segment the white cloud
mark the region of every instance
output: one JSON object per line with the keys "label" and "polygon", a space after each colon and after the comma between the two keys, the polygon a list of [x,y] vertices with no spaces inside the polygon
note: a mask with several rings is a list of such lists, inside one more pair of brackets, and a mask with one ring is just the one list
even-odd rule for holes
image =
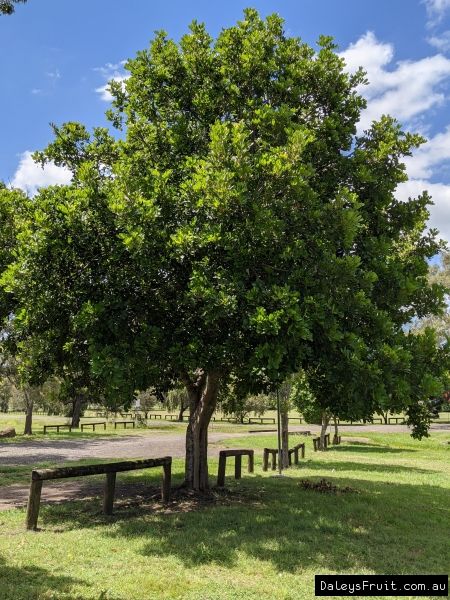
{"label": "white cloud", "polygon": [[430,207],[430,213],[429,226],[438,229],[441,238],[450,241],[450,185],[446,185],[441,183],[432,183],[428,181],[420,179],[413,179],[409,181],[401,184],[397,187],[397,199],[405,201],[410,197],[416,197],[426,189],[434,201],[434,205]]}
{"label": "white cloud", "polygon": [[409,176],[415,179],[428,178],[432,177],[436,173],[436,169],[442,166],[449,166],[445,164],[450,160],[450,124],[445,131],[437,134],[415,151],[413,157],[406,157],[404,161],[407,167],[407,171]]}
{"label": "white cloud", "polygon": [[427,10],[427,13],[429,17],[428,26],[433,27],[437,25],[442,19],[447,11],[450,10],[450,0],[423,0]]}
{"label": "white cloud", "polygon": [[446,52],[450,51],[450,30],[447,30],[439,34],[431,37],[427,39],[428,43],[442,52]]}
{"label": "white cloud", "polygon": [[109,85],[111,81],[114,81],[123,83],[129,78],[129,74],[126,73],[123,68],[126,62],[125,60],[118,63],[108,63],[103,67],[95,68],[94,70],[100,73],[107,82],[94,90],[99,94],[101,99],[105,101],[110,102],[113,98],[110,92]]}
{"label": "white cloud", "polygon": [[43,168],[34,162],[31,151],[25,151],[22,155],[17,169],[11,183],[11,187],[17,188],[21,189],[30,195],[34,195],[39,188],[57,184],[65,185],[69,183],[72,177],[71,172],[67,169],[57,166],[53,163],[46,164]]}
{"label": "white cloud", "polygon": [[389,114],[404,122],[417,117],[428,110],[445,102],[445,94],[442,88],[443,84],[450,81],[450,60],[439,54],[414,61],[404,61],[398,62],[391,66],[394,56],[394,49],[392,45],[378,41],[373,32],[368,32],[355,43],[351,45],[340,55],[345,59],[348,71],[353,72],[361,65],[367,73],[369,86],[361,86],[360,91],[368,101],[368,108],[362,113],[359,128],[360,132],[369,127],[372,121],[378,119],[384,114]]}

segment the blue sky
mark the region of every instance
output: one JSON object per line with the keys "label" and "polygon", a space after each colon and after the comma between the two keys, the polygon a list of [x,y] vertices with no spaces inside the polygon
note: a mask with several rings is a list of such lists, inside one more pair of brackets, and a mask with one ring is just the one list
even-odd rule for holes
{"label": "blue sky", "polygon": [[123,78],[122,62],[147,46],[155,30],[164,28],[172,38],[179,39],[192,19],[204,21],[212,35],[239,20],[246,5],[257,8],[263,16],[276,11],[285,19],[287,32],[313,45],[320,34],[333,35],[351,70],[361,65],[367,69],[371,85],[362,91],[369,101],[368,110],[362,116],[361,129],[383,113],[394,114],[408,129],[422,132],[430,140],[407,164],[411,180],[397,191],[401,199],[427,188],[435,201],[430,225],[436,226],[446,239],[450,237],[450,0],[299,0],[242,2],[234,0],[219,4],[211,1],[147,0],[29,0],[25,5],[19,4],[13,16],[0,16],[0,71],[2,75],[0,147],[0,179],[33,193],[41,185],[66,181],[68,175],[53,165],[43,171],[31,162],[30,152],[44,147],[51,139],[50,122],[81,121],[89,127],[105,124],[104,112],[108,106],[106,84],[111,77]]}

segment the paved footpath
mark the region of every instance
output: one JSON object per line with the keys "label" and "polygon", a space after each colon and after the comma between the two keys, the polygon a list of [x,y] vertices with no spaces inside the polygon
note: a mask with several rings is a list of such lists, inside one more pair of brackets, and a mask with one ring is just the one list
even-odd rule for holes
{"label": "paved footpath", "polygon": [[[170,456],[177,458],[183,458],[185,454],[185,432],[170,433],[152,432],[147,433],[85,439],[42,440],[0,444],[0,465],[9,467],[20,466],[33,466],[43,462],[47,462],[55,464],[86,459],[119,459]],[[88,497],[97,494],[102,488],[103,483],[95,484],[78,480],[51,484],[43,487],[42,501],[55,501],[72,498]],[[17,506],[22,506],[26,503],[29,487],[21,484],[0,487],[0,511]],[[346,435],[361,436],[370,431],[393,433],[408,432],[407,426],[397,425],[370,425],[358,426],[340,427],[341,432]],[[221,448],[220,442],[231,438],[248,437],[248,430],[240,433],[209,432],[209,456],[217,456]],[[309,430],[315,435],[320,430],[317,426],[290,427],[291,432]],[[431,429],[450,431],[450,425],[433,424]],[[274,434],[261,432],[260,435],[272,435]]]}

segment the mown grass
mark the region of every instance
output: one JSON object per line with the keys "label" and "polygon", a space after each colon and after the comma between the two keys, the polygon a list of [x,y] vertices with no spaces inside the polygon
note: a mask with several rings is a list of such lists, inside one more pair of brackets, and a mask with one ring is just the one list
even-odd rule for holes
{"label": "mown grass", "polygon": [[[200,502],[187,498],[164,507],[150,497],[137,506],[132,501],[118,506],[113,517],[101,515],[101,500],[42,505],[39,521],[40,532],[24,532],[24,509],[0,512],[0,597],[4,600],[56,599],[61,600],[151,600],[155,599],[218,600],[312,600],[315,573],[360,573],[395,574],[446,573],[449,565],[450,481],[449,434],[434,433],[430,439],[417,443],[406,434],[370,434],[324,453],[313,453],[308,439],[306,459],[281,479],[261,471],[261,447],[275,444],[276,439],[261,436],[226,440],[227,446],[256,448],[256,472],[236,482],[232,477],[233,464],[227,470],[228,493],[217,494],[214,502]],[[350,486],[354,492],[332,495],[303,490],[299,483],[301,479],[318,480],[324,477],[338,486]],[[119,481],[144,483],[156,488],[160,475],[156,470],[119,475]],[[181,482],[183,463],[178,459],[174,463],[174,485]],[[211,459],[211,474],[217,473],[217,462]]]}

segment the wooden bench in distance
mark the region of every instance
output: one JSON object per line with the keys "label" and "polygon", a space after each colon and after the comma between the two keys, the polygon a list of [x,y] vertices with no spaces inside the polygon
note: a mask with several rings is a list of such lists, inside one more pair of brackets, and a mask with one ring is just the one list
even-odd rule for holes
{"label": "wooden bench in distance", "polygon": [[[320,436],[313,438],[314,451],[321,449],[320,446]],[[324,437],[324,449],[326,450],[330,444],[330,435],[328,432]]]}
{"label": "wooden bench in distance", "polygon": [[278,449],[276,449],[264,448],[263,453],[263,471],[268,471],[269,455],[271,455],[272,459],[272,470],[276,470],[277,465],[277,461]]}
{"label": "wooden bench in distance", "polygon": [[145,418],[148,418],[150,421],[152,418],[156,420],[157,419],[162,419],[162,415],[161,414],[149,413]]}
{"label": "wooden bench in distance", "polygon": [[300,424],[303,424],[303,417],[289,417],[288,420],[289,422],[294,421],[299,421]]}
{"label": "wooden bench in distance", "polygon": [[178,415],[170,414],[168,414],[164,416],[165,421],[166,420],[170,420],[172,421],[174,420],[178,420]]}
{"label": "wooden bench in distance", "polygon": [[294,455],[294,463],[295,465],[299,464],[299,453],[301,450],[301,457],[305,459],[305,443],[300,443],[295,446],[291,449],[288,450],[288,457],[289,465],[292,465],[292,455]]}
{"label": "wooden bench in distance", "polygon": [[98,426],[103,425],[105,431],[106,429],[106,422],[102,421],[104,422],[92,422],[82,423],[80,426],[82,432],[84,429],[85,428],[92,427],[92,430],[95,431],[95,427]]}
{"label": "wooden bench in distance", "polygon": [[222,450],[219,454],[219,462],[217,484],[218,487],[224,487],[225,483],[226,461],[227,457],[235,457],[235,479],[241,479],[242,456],[248,456],[248,472],[252,473],[254,470],[254,450],[244,449],[242,450]]}
{"label": "wooden bench in distance", "polygon": [[69,432],[71,432],[72,426],[68,424],[60,424],[56,425],[44,425],[43,430],[44,435],[48,429],[56,429],[58,434],[60,428],[68,428],[69,430]]}
{"label": "wooden bench in distance", "polygon": [[125,429],[127,428],[127,424],[131,424],[135,429],[135,421],[115,421],[114,424],[114,428],[116,429],[118,424],[123,424]]}
{"label": "wooden bench in distance", "polygon": [[162,501],[167,503],[170,499],[171,483],[171,471],[172,457],[167,457],[160,458],[126,461],[112,463],[92,465],[33,470],[31,474],[31,483],[28,502],[26,521],[26,529],[36,531],[39,512],[42,486],[44,480],[59,479],[102,474],[106,474],[106,479],[104,492],[103,513],[112,515],[115,489],[116,473],[146,468],[163,467],[162,493]]}

